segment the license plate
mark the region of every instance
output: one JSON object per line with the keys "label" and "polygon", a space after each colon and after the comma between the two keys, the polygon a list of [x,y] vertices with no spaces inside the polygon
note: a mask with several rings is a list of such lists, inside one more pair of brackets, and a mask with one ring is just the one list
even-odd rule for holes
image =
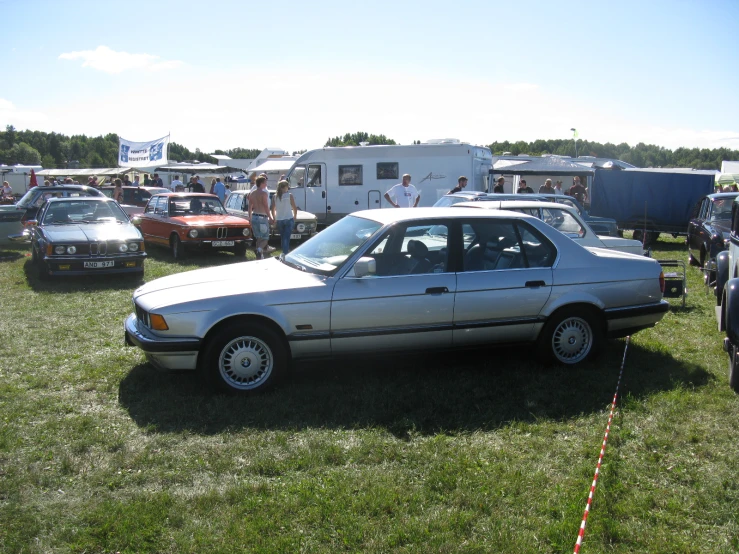
{"label": "license plate", "polygon": [[115,261],[84,261],[84,268],[109,268],[115,266]]}
{"label": "license plate", "polygon": [[300,234],[291,234],[290,238],[293,239],[301,239],[302,237],[302,235]]}
{"label": "license plate", "polygon": [[212,244],[213,247],[219,247],[234,246],[235,242],[233,241],[213,241]]}

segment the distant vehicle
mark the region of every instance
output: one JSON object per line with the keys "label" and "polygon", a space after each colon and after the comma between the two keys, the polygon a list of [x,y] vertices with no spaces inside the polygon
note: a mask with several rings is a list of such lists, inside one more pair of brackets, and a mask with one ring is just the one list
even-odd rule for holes
{"label": "distant vehicle", "polygon": [[244,256],[248,244],[252,237],[250,223],[243,218],[234,216],[228,214],[217,196],[203,193],[170,193],[157,194],[150,199],[143,213],[134,217],[133,221],[140,230],[148,243],[169,247],[174,258],[179,259],[185,255],[186,250],[229,250],[240,256]]}
{"label": "distant vehicle", "polygon": [[30,243],[31,236],[25,226],[28,221],[36,218],[38,211],[49,198],[56,197],[87,197],[91,196],[102,197],[102,193],[97,188],[78,185],[57,185],[55,186],[38,186],[31,189],[15,204],[0,206],[0,244],[25,243]]}
{"label": "distant vehicle", "polygon": [[536,194],[488,193],[470,191],[466,190],[458,193],[446,194],[435,203],[433,207],[447,207],[462,202],[475,201],[526,200],[530,201],[535,200],[561,203],[573,207],[596,234],[615,237],[619,236],[617,223],[614,219],[592,216],[584,208],[576,199],[566,195]]}
{"label": "distant vehicle", "polygon": [[686,242],[688,249],[690,262],[704,269],[707,284],[714,283],[716,276],[716,258],[720,252],[726,250],[730,241],[732,208],[734,200],[739,197],[739,193],[717,193],[705,196],[695,206],[693,216],[688,224]]}
{"label": "distant vehicle", "polygon": [[673,169],[624,169],[618,170],[596,169],[590,191],[590,214],[615,219],[620,230],[634,230],[633,238],[648,244],[657,239],[662,231],[677,236],[685,233],[695,205],[700,198],[714,191],[714,172]]}
{"label": "distant vehicle", "polygon": [[719,253],[716,259],[716,282],[715,291],[717,299],[717,305],[716,314],[719,330],[727,332],[723,344],[724,351],[729,354],[729,385],[735,392],[739,393],[739,196],[732,203],[730,230],[728,242],[728,249]]}
{"label": "distant vehicle", "polygon": [[[291,236],[291,240],[306,240],[312,236],[317,232],[317,219],[315,215],[305,211],[298,209]],[[239,217],[248,217],[248,191],[244,190],[240,190],[231,193],[226,199],[224,206],[229,214]],[[276,226],[270,228],[270,234],[274,236],[279,236],[279,232]],[[269,191],[270,202],[276,191]]]}
{"label": "distant vehicle", "polygon": [[[123,197],[119,202],[124,211],[131,217],[143,213],[145,207],[152,195],[163,193],[170,192],[170,189],[160,187],[134,186],[122,186]],[[115,186],[107,185],[100,188],[101,192],[112,199]]]}
{"label": "distant vehicle", "polygon": [[529,195],[517,195],[526,199],[496,201],[489,199],[482,201],[456,204],[456,206],[489,209],[497,209],[521,212],[538,218],[585,247],[598,247],[643,256],[644,252],[642,243],[638,241],[619,237],[598,236],[580,216],[575,208],[564,203],[548,202],[527,199]]}
{"label": "distant vehicle", "polygon": [[543,361],[573,366],[595,354],[605,339],[626,336],[655,325],[670,307],[662,298],[664,277],[656,260],[597,248],[587,250],[535,217],[513,212],[452,207],[443,209],[430,208],[367,210],[347,216],[286,255],[277,258],[185,272],[151,281],[138,288],[133,295],[134,311],[124,322],[126,343],[141,348],[152,365],[162,369],[199,370],[217,390],[247,394],[267,389],[284,377],[293,360],[345,354],[404,352],[529,343]]}
{"label": "distant vehicle", "polygon": [[32,262],[40,279],[46,279],[52,276],[125,273],[143,276],[146,255],[143,237],[117,203],[104,197],[82,197],[50,198],[38,213],[38,219],[29,221],[32,246]]}
{"label": "distant vehicle", "polygon": [[460,176],[468,177],[468,190],[481,192],[487,190],[488,171],[492,166],[492,154],[488,148],[471,145],[450,139],[436,143],[413,145],[383,145],[352,147],[329,147],[308,151],[297,159],[287,175],[291,191],[299,208],[315,214],[320,224],[330,224],[350,213],[360,210],[390,207],[383,195],[394,185],[400,183],[404,174],[410,174],[412,183],[419,191],[421,198],[419,206],[433,206],[436,201],[455,187]]}

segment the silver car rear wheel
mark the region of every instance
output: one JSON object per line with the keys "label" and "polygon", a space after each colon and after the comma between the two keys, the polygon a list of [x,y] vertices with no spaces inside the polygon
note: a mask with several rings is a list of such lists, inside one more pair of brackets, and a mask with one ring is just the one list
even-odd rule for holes
{"label": "silver car rear wheel", "polygon": [[551,346],[554,357],[559,361],[566,364],[574,364],[586,358],[592,348],[593,342],[593,333],[591,328],[587,321],[579,317],[570,317],[561,321],[554,331],[552,337]]}
{"label": "silver car rear wheel", "polygon": [[575,306],[562,309],[552,315],[539,336],[537,347],[540,359],[545,363],[553,361],[567,365],[572,365],[582,362],[597,352],[603,337],[603,331],[600,318],[596,310],[585,306]]}
{"label": "silver car rear wheel", "polygon": [[256,337],[250,336],[244,336],[231,340],[222,350],[218,362],[218,366],[221,377],[228,385],[238,390],[248,390],[257,388],[269,379],[274,366],[274,358],[271,350],[265,342]]}

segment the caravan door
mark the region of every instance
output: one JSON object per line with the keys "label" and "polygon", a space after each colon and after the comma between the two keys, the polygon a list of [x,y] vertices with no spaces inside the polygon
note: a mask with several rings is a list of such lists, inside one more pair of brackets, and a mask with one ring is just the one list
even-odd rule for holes
{"label": "caravan door", "polygon": [[327,184],[326,165],[323,163],[312,163],[307,165],[307,170],[305,192],[305,203],[304,210],[316,215],[319,221],[325,220],[327,215]]}

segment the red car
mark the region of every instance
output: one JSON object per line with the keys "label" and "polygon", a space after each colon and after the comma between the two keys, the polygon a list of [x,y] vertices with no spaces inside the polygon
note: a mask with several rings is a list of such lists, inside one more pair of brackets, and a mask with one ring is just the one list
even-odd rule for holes
{"label": "red car", "polygon": [[244,219],[229,215],[216,195],[193,193],[163,193],[151,197],[143,213],[134,217],[134,223],[141,231],[147,243],[169,247],[174,258],[180,259],[188,249],[209,250],[229,250],[243,256],[252,237],[250,223]]}

